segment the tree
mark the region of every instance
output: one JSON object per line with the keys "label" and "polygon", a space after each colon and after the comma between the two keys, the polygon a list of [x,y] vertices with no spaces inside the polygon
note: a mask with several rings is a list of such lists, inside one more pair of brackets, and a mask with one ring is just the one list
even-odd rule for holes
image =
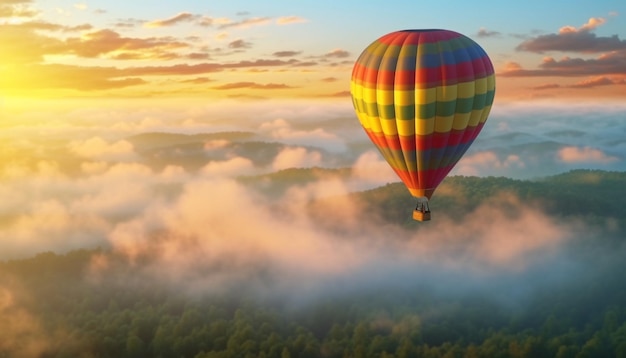
{"label": "tree", "polygon": [[281,358],[291,358],[291,355],[289,349],[286,347],[284,347],[281,353]]}
{"label": "tree", "polygon": [[145,357],[147,353],[145,344],[136,334],[131,334],[128,338],[126,342],[126,356],[134,358],[135,357]]}

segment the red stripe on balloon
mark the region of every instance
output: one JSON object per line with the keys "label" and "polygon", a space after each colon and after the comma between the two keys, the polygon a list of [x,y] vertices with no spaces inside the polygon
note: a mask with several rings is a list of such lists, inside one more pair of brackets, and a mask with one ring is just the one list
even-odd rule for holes
{"label": "red stripe on balloon", "polygon": [[494,73],[493,67],[486,67],[484,63],[484,56],[470,61],[430,68],[421,68],[417,70],[406,70],[402,71],[388,70],[381,70],[374,68],[360,68],[365,66],[360,63],[355,64],[355,73],[360,73],[364,75],[355,78],[357,84],[369,88],[390,89],[400,89],[425,88],[434,86],[449,85],[464,82],[468,82],[490,76]]}
{"label": "red stripe on balloon", "polygon": [[460,37],[461,34],[448,30],[444,31],[440,30],[422,30],[420,31],[400,31],[387,34],[377,40],[379,42],[389,45],[397,45],[399,40],[402,45],[415,45],[427,43],[435,43]]}
{"label": "red stripe on balloon", "polygon": [[485,123],[481,123],[477,126],[473,127],[468,127],[463,130],[452,130],[446,133],[435,132],[429,135],[417,136],[387,136],[381,133],[377,133],[370,130],[365,130],[372,142],[377,146],[383,148],[388,148],[394,150],[412,151],[419,150],[427,150],[435,148],[442,148],[454,145],[465,144],[472,141],[476,138]]}

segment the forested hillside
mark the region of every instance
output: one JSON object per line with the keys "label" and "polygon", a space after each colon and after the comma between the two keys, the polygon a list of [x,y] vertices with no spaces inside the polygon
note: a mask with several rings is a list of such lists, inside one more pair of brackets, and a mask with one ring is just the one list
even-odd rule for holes
{"label": "forested hillside", "polygon": [[[586,235],[570,242],[559,256],[521,271],[470,276],[460,272],[431,273],[427,276],[401,277],[351,286],[321,286],[313,292],[288,295],[279,290],[259,295],[254,289],[241,284],[225,290],[204,290],[188,291],[145,275],[144,257],[132,262],[103,247],[62,253],[42,253],[32,258],[0,262],[0,357],[414,357],[626,357],[626,262],[624,240],[626,209],[626,172],[577,171],[533,181],[521,181],[502,178],[451,177],[442,184],[432,202],[433,220],[450,220],[475,215],[497,195],[512,195],[521,205],[574,225],[587,228]],[[425,230],[430,223],[414,223],[409,219],[413,201],[400,184],[390,184],[381,188],[353,194],[369,218],[383,225],[399,225],[410,230]],[[311,216],[322,218],[324,207],[337,198],[310,204]],[[106,274],[94,275],[94,268],[106,257]],[[292,170],[281,175],[294,175],[296,180],[308,181],[306,173]],[[339,229],[340,220],[324,220],[322,224]],[[509,215],[516,215],[517,205],[511,204]],[[288,180],[276,174],[272,180]],[[508,210],[501,202],[497,208]]]}

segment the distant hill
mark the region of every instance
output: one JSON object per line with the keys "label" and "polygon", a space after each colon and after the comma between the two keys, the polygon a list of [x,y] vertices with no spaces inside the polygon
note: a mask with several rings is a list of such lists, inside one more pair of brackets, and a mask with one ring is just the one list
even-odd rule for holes
{"label": "distant hill", "polygon": [[284,194],[285,190],[294,185],[304,185],[318,181],[324,178],[335,177],[341,179],[347,179],[351,174],[351,168],[339,168],[335,169],[316,167],[311,168],[290,168],[266,174],[251,176],[243,176],[238,179],[240,182],[261,192],[269,196],[278,196]]}
{"label": "distant hill", "polygon": [[193,143],[201,143],[212,140],[221,140],[236,141],[252,139],[256,134],[249,132],[238,131],[234,132],[220,132],[212,133],[186,134],[181,134],[165,132],[155,132],[143,133],[131,136],[125,139],[133,144],[136,150],[141,151],[162,147],[167,147],[184,144]]}
{"label": "distant hill", "polygon": [[[237,156],[248,159],[257,167],[266,167],[270,166],[278,154],[289,145],[280,142],[259,140],[256,134],[251,132],[224,132],[193,134],[194,135],[154,132],[131,136],[125,139],[132,143],[136,152],[141,156],[145,164],[157,170],[161,170],[168,165],[180,166],[192,172],[213,161],[225,161]],[[301,146],[309,150],[327,154],[324,149],[315,147]]]}
{"label": "distant hill", "polygon": [[[530,207],[534,207],[552,216],[579,217],[589,223],[610,218],[617,220],[626,229],[626,172],[611,172],[596,170],[576,170],[565,173],[535,180],[518,180],[502,177],[478,177],[452,176],[445,179],[432,197],[430,204],[434,220],[439,216],[462,217],[471,212],[491,197],[500,193],[512,193]],[[362,202],[364,212],[375,213],[388,222],[399,224],[414,225],[411,215],[415,200],[408,192],[403,184],[398,182],[370,190],[353,194],[354,198]],[[317,210],[323,211],[323,202],[319,202]]]}

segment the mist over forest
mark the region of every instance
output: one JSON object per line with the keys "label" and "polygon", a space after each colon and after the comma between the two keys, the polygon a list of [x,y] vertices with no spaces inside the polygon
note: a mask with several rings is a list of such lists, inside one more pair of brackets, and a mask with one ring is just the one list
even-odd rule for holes
{"label": "mist over forest", "polygon": [[624,284],[625,166],[623,108],[518,108],[496,111],[479,139],[432,197],[432,222],[418,223],[410,218],[415,201],[369,142],[347,108],[257,104],[253,115],[238,107],[190,109],[188,113],[126,112],[125,119],[79,111],[63,114],[71,120],[57,125],[35,115],[0,133],[5,144],[0,150],[0,318],[0,357],[416,357],[543,357],[626,356],[626,288]]}

